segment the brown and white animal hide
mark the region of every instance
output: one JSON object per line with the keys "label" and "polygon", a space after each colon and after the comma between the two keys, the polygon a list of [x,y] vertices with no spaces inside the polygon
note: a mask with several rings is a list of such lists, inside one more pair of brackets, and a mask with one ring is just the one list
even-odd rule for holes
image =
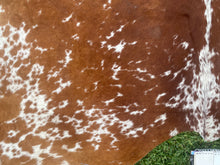
{"label": "brown and white animal hide", "polygon": [[207,140],[211,141],[220,138],[220,82],[219,78],[220,68],[220,1],[215,0],[75,0],[0,0],[0,159],[2,165],[132,165],[157,145],[183,131],[197,131]]}

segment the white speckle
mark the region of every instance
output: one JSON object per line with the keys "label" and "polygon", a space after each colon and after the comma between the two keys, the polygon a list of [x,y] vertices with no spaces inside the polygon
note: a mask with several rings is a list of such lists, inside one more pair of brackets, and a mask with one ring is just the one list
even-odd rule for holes
{"label": "white speckle", "polygon": [[129,114],[131,115],[141,115],[148,109],[142,109],[144,110],[133,111]]}
{"label": "white speckle", "polygon": [[109,36],[106,36],[106,39],[109,39],[115,36],[113,35],[116,34],[112,31]]}
{"label": "white speckle", "polygon": [[207,116],[206,121],[206,125],[205,130],[207,134],[206,139],[210,140],[208,141],[213,141],[219,138],[220,126],[219,120],[214,118],[213,116]]}
{"label": "white speckle", "polygon": [[160,75],[162,77],[169,76],[171,74],[171,70],[169,70]]}
{"label": "white speckle", "polygon": [[62,123],[62,120],[60,120],[59,115],[57,115],[50,121],[56,124]]}
{"label": "white speckle", "polygon": [[121,69],[121,66],[118,66],[115,62],[112,67],[112,69],[114,72],[112,77],[114,80],[118,80],[120,79],[116,77],[118,73]]}
{"label": "white speckle", "polygon": [[143,130],[142,126],[141,128],[139,128],[136,130],[130,130],[128,133],[124,134],[128,137],[132,136],[133,138],[137,138],[138,136],[137,132],[140,131],[142,132]]}
{"label": "white speckle", "polygon": [[[111,9],[110,4],[111,4],[111,0],[108,0],[108,3],[107,4],[103,4],[103,9],[107,10]],[[108,9],[107,7],[108,5]]]}
{"label": "white speckle", "polygon": [[38,27],[37,23],[36,25],[33,25],[32,28],[34,29]]}
{"label": "white speckle", "polygon": [[86,71],[87,70],[98,70],[98,68],[92,67],[88,68],[90,67],[87,67],[81,70],[82,73]]}
{"label": "white speckle", "polygon": [[[41,145],[34,145],[36,146],[32,146],[33,152],[34,154],[35,152],[35,156],[39,158],[40,158],[40,155],[43,154],[48,154],[52,156],[53,155],[54,158],[59,158],[62,156],[57,156],[57,154],[52,154],[51,155],[50,151],[52,147],[52,145],[49,146],[43,149],[41,149]],[[38,161],[42,162],[43,158],[42,158]],[[37,162],[37,164],[41,164],[42,163]],[[34,158],[33,156],[32,158]]]}
{"label": "white speckle", "polygon": [[133,45],[137,44],[137,41],[133,41],[135,42],[128,43],[128,45]]}
{"label": "white speckle", "polygon": [[174,41],[175,40],[179,37],[178,36],[177,34],[173,36]]}
{"label": "white speckle", "polygon": [[142,77],[135,75],[134,77],[139,80],[144,82],[148,81]]}
{"label": "white speckle", "polygon": [[75,40],[79,40],[79,38],[78,34],[74,34],[71,38],[73,38]]}
{"label": "white speckle", "polygon": [[104,60],[101,61],[101,66],[105,65],[104,64]]}
{"label": "white speckle", "polygon": [[70,14],[70,15],[62,20],[62,23],[68,22],[72,17],[73,13]]}
{"label": "white speckle", "polygon": [[187,115],[185,118],[186,123],[190,123],[189,117]]}
{"label": "white speckle", "polygon": [[62,148],[63,149],[67,151],[68,152],[77,152],[78,149],[82,149],[82,147],[80,145],[81,142],[78,142],[76,143],[74,148],[68,148],[68,146],[67,145],[63,145]]}
{"label": "white speckle", "polygon": [[143,135],[147,133],[146,132],[150,129],[146,128],[147,129],[143,130]]}
{"label": "white speckle", "polygon": [[136,70],[141,73],[146,73],[147,71],[148,70],[144,69],[143,70],[139,68],[136,69]]}
{"label": "white speckle", "polygon": [[128,62],[128,65],[132,64],[134,61],[132,60]]}
{"label": "white speckle", "polygon": [[93,44],[94,43],[90,40],[86,41],[88,42],[91,47]]}
{"label": "white speckle", "polygon": [[124,47],[126,44],[127,43],[123,41],[119,41],[121,42],[117,45],[115,46],[108,45],[108,50],[115,49],[116,54],[117,53],[121,53],[124,48]]}
{"label": "white speckle", "polygon": [[154,87],[149,89],[148,89],[144,91],[144,95],[146,95],[156,87]]}
{"label": "white speckle", "polygon": [[107,5],[108,4],[103,4],[103,8],[106,9]]}
{"label": "white speckle", "polygon": [[158,95],[156,99],[156,105],[160,105],[159,104],[158,102],[160,98],[166,95],[166,93],[162,93]]}
{"label": "white speckle", "polygon": [[180,45],[186,50],[189,46],[189,43],[185,41],[186,42],[182,42]]}
{"label": "white speckle", "polygon": [[125,25],[121,25],[119,29],[116,30],[116,32],[121,32],[123,29]]}
{"label": "white speckle", "polygon": [[119,97],[122,97],[124,95],[118,92],[116,97],[112,99],[110,99],[102,102],[106,104],[106,106],[107,106],[111,103],[115,101],[115,98]]}
{"label": "white speckle", "polygon": [[122,108],[126,111],[124,111],[125,113],[130,112],[130,109],[129,109],[131,105],[125,106],[126,105],[122,106],[117,106],[118,108]]}
{"label": "white speckle", "polygon": [[168,75],[172,74],[171,73],[170,69],[169,71],[164,72],[164,75],[168,76]]}
{"label": "white speckle", "polygon": [[79,106],[83,106],[83,101],[81,100],[77,100],[78,107]]}
{"label": "white speckle", "polygon": [[63,138],[62,139],[71,137],[73,136],[69,134],[69,131],[65,130],[67,131],[63,131]]}
{"label": "white speckle", "polygon": [[143,130],[143,127],[136,128],[132,128],[134,124],[133,123],[132,121],[128,120],[124,121],[120,121],[121,126],[120,124],[119,128],[121,128],[121,132],[122,134],[128,136],[126,137],[130,137],[137,138],[138,136],[138,132],[142,132],[146,133],[147,132],[147,128],[146,130]]}
{"label": "white speckle", "polygon": [[99,81],[97,81],[93,83],[95,87],[92,91],[93,91],[97,90]]}
{"label": "white speckle", "polygon": [[18,131],[10,130],[8,133],[8,137],[11,138],[11,137],[15,137],[20,131]]}
{"label": "white speckle", "polygon": [[101,44],[101,48],[104,48],[104,45],[108,42],[106,41],[102,41]]}
{"label": "white speckle", "polygon": [[78,1],[78,6],[82,5],[83,1],[79,2]]}
{"label": "white speckle", "polygon": [[0,4],[0,13],[4,13],[5,11]]}
{"label": "white speckle", "polygon": [[47,78],[48,82],[51,78],[54,78],[58,76],[62,70],[62,68],[61,68],[57,71],[53,71],[53,69],[50,70],[47,76]]}
{"label": "white speckle", "polygon": [[125,121],[121,121],[119,122],[120,124],[119,128],[121,128],[121,132],[122,134],[127,131],[129,131],[127,130],[133,127],[133,122],[131,120],[127,120]]}
{"label": "white speckle", "polygon": [[72,137],[69,133],[69,131],[62,131],[62,132],[61,134],[61,130],[60,130],[56,127],[52,127],[54,128],[50,128],[46,131],[42,131],[38,133],[35,133],[35,135],[40,137],[42,139],[46,139],[50,141],[61,140],[67,138]]}
{"label": "white speckle", "polygon": [[157,123],[161,121],[162,122],[161,125],[165,124],[165,120],[167,119],[166,114],[166,113],[159,116],[155,119],[154,123]]}
{"label": "white speckle", "polygon": [[154,79],[155,77],[156,76],[149,73],[148,75],[149,75],[151,79]]}
{"label": "white speckle", "polygon": [[98,144],[94,145],[96,144],[92,144],[93,148],[94,146],[95,151],[99,149],[100,145]]}
{"label": "white speckle", "polygon": [[[172,96],[169,100],[169,102],[172,102],[172,104],[166,103],[164,104],[166,107],[175,108],[178,106],[181,98],[180,99],[180,94],[179,94],[175,96]],[[177,87],[177,89],[178,89],[178,88]]]}
{"label": "white speckle", "polygon": [[102,60],[101,63],[102,70],[104,70],[104,60]]}
{"label": "white speckle", "polygon": [[110,103],[114,102],[115,99],[114,98],[109,100],[103,101],[106,105],[107,107]]}
{"label": "white speckle", "polygon": [[72,50],[70,50],[66,49],[65,52],[66,56],[65,57],[65,61],[63,60],[59,60],[58,63],[64,63],[63,67],[67,67],[67,64],[74,59],[70,58],[70,54],[72,53]]}
{"label": "white speckle", "polygon": [[63,80],[61,77],[58,82],[57,80],[55,83],[55,84],[59,84],[59,87],[55,90],[51,92],[53,93],[57,93],[58,94],[64,89],[67,87],[68,87],[72,84],[70,83],[72,82],[68,81],[64,83],[62,82]]}
{"label": "white speckle", "polygon": [[39,10],[38,12],[38,16],[42,14],[42,10]]}
{"label": "white speckle", "polygon": [[42,53],[41,54],[49,49],[45,48],[43,48],[38,46],[34,49],[37,50],[38,50]]}
{"label": "white speckle", "polygon": [[76,26],[79,27],[81,23],[79,22],[77,22]]}
{"label": "white speckle", "polygon": [[118,92],[116,97],[122,97],[124,95]]}
{"label": "white speckle", "polygon": [[120,84],[113,84],[115,85],[111,84],[110,85],[110,86],[114,86],[120,88],[122,88],[122,85]]}
{"label": "white speckle", "polygon": [[65,160],[61,162],[61,165],[71,165],[66,161]]}
{"label": "white speckle", "polygon": [[173,130],[171,130],[169,135],[172,137],[177,135],[178,134],[178,130],[176,128]]}

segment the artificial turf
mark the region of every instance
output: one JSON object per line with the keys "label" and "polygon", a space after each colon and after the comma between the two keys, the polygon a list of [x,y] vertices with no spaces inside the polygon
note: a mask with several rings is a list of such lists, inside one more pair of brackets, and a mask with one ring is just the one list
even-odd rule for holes
{"label": "artificial turf", "polygon": [[177,135],[157,146],[142,159],[134,165],[190,165],[190,153],[192,150],[199,149],[220,149],[220,139],[217,140],[213,142],[205,142],[201,136],[197,133],[193,132],[184,132]]}

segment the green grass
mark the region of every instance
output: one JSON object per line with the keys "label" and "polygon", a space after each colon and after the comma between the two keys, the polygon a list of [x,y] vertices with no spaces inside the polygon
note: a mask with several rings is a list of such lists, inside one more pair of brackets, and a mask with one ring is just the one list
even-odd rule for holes
{"label": "green grass", "polygon": [[191,150],[200,149],[209,149],[207,148],[216,149],[220,149],[220,138],[216,141],[212,142],[205,142],[199,134],[194,132],[185,132],[179,134],[172,138],[164,142],[156,147],[150,152],[142,159],[134,165],[189,165],[190,159],[190,154]]}

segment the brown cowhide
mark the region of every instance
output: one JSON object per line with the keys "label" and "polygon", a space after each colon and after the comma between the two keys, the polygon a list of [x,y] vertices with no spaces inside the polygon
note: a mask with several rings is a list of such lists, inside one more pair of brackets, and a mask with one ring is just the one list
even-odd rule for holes
{"label": "brown cowhide", "polygon": [[195,131],[200,133],[205,140],[211,141],[220,138],[220,82],[219,78],[220,68],[220,7],[220,1],[216,0],[76,0],[0,0],[0,159],[2,165],[132,165],[157,145],[183,131]]}

